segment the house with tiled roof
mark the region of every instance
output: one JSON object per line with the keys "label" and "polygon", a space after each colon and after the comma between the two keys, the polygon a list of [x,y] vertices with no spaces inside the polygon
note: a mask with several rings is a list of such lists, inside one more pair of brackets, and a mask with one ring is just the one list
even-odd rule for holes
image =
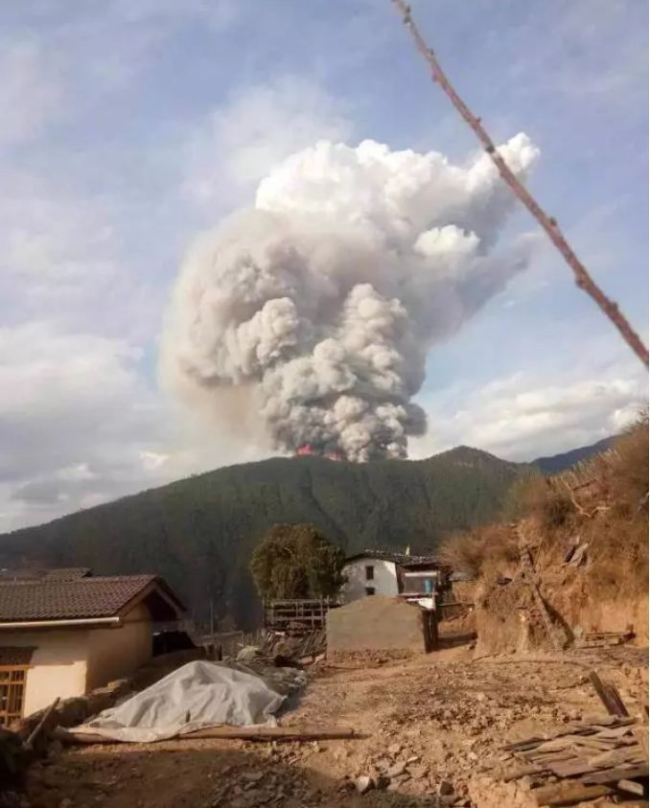
{"label": "house with tiled roof", "polygon": [[58,570],[0,571],[0,726],[50,705],[55,699],[81,695],[110,681],[127,676],[148,661],[152,657],[153,630],[156,623],[169,623],[181,619],[184,605],[164,580],[155,575],[93,576],[84,567]]}
{"label": "house with tiled roof", "polygon": [[377,595],[395,596],[407,601],[416,603],[428,609],[435,608],[437,594],[446,583],[447,574],[451,571],[435,555],[413,555],[409,552],[400,553],[375,548],[362,551],[346,558],[343,573],[346,580],[342,588],[342,600],[346,603],[368,596]]}

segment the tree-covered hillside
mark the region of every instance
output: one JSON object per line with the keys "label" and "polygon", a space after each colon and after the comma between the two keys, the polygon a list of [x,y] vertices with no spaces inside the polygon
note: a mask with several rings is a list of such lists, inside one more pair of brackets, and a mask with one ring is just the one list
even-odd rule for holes
{"label": "tree-covered hillside", "polygon": [[549,457],[543,457],[535,460],[535,464],[543,473],[548,475],[553,474],[588,459],[596,454],[603,452],[610,448],[615,438],[609,437],[601,440],[594,444],[577,448],[571,451]]}
{"label": "tree-covered hillside", "polygon": [[265,532],[277,522],[311,522],[350,553],[372,546],[418,551],[433,550],[442,535],[491,520],[498,514],[508,489],[519,475],[531,472],[531,466],[503,461],[482,451],[461,447],[421,461],[385,461],[355,464],[314,457],[275,459],[223,468],[69,515],[51,522],[0,536],[0,566],[89,566],[96,574],[154,572],[164,576],[185,599],[196,617],[206,616],[212,598],[220,615],[231,614],[240,625],[253,626],[260,609],[248,569],[253,548]]}

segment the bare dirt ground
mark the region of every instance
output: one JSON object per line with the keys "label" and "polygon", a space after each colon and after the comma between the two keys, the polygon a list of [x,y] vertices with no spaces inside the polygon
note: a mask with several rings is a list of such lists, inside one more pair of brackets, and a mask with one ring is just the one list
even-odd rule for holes
{"label": "bare dirt ground", "polygon": [[[337,726],[352,727],[366,737],[353,740],[281,744],[210,740],[172,741],[146,745],[108,745],[60,750],[30,769],[24,805],[33,808],[185,808],[279,806],[298,808],[313,806],[364,806],[368,808],[457,805],[497,808],[528,805],[526,794],[512,784],[497,786],[499,770],[505,765],[502,744],[575,720],[604,712],[586,676],[594,667],[618,686],[630,712],[641,715],[647,683],[647,650],[629,647],[544,657],[499,657],[474,660],[468,645],[460,645],[399,662],[374,656],[344,664],[321,663],[310,670],[310,683],[297,708],[287,713],[280,723],[314,728]],[[361,777],[372,778],[375,786],[362,795],[354,784]]]}

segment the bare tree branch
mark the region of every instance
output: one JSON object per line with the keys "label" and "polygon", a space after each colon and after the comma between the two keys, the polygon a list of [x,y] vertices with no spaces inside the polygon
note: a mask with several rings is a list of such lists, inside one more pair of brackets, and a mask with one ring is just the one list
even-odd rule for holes
{"label": "bare tree branch", "polygon": [[574,507],[580,515],[586,518],[592,518],[599,512],[605,512],[611,510],[610,506],[603,504],[598,505],[590,511],[588,511],[581,506],[577,500],[574,493],[575,489],[574,487],[573,490],[563,478],[562,482],[566,489]]}
{"label": "bare tree branch", "polygon": [[433,81],[438,83],[453,105],[474,132],[497,168],[502,178],[539,223],[572,270],[577,286],[589,295],[617,329],[640,360],[648,367],[648,350],[641,339],[615,302],[608,297],[593,279],[566,240],[554,218],[548,216],[526,188],[514,174],[496,148],[491,138],[481,123],[481,119],[473,114],[451,84],[441,67],[433,50],[428,47],[412,18],[410,6],[403,0],[391,0],[402,15],[404,23],[411,33],[415,46],[430,67]]}

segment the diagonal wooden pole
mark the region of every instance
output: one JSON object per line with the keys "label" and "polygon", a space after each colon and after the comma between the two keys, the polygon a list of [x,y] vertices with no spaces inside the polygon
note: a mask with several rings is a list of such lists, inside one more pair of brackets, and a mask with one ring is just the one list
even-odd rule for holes
{"label": "diagonal wooden pole", "polygon": [[401,14],[417,49],[429,65],[433,81],[438,84],[461,116],[474,132],[490,157],[505,182],[538,222],[561,254],[573,272],[577,286],[590,296],[608,318],[640,360],[648,367],[648,349],[616,303],[607,296],[598,285],[568,243],[554,218],[549,217],[526,188],[509,167],[496,148],[493,141],[483,126],[480,118],[475,116],[455,90],[441,66],[433,50],[429,48],[412,18],[410,6],[403,0],[391,0]]}

